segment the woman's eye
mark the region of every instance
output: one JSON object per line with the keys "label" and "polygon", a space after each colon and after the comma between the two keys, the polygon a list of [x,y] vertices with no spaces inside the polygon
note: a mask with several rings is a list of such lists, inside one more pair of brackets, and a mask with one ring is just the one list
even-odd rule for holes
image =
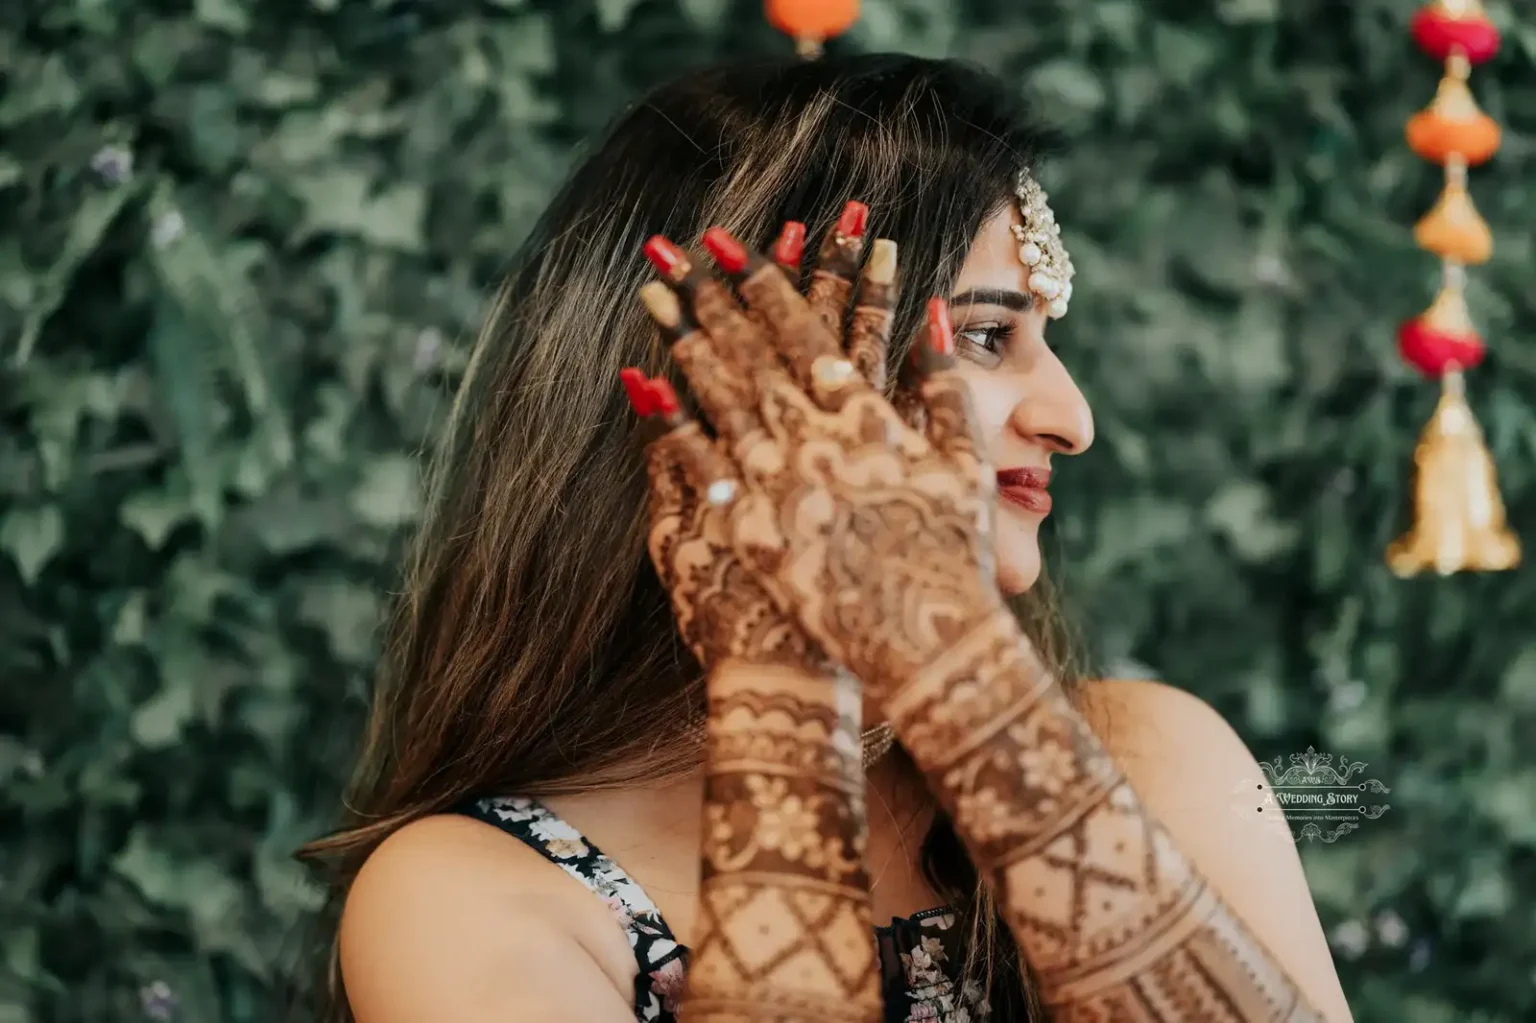
{"label": "woman's eye", "polygon": [[992,324],[964,328],[956,332],[956,337],[961,353],[986,366],[995,365],[1001,358],[1009,337],[1014,332],[1011,324]]}

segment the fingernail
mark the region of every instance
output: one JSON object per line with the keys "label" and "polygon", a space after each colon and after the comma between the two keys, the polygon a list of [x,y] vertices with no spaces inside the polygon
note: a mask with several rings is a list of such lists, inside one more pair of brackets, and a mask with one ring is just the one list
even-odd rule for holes
{"label": "fingernail", "polygon": [[865,278],[873,284],[889,285],[895,281],[898,249],[894,241],[887,239],[877,239],[874,243],[865,270]]}
{"label": "fingernail", "polygon": [[939,355],[949,357],[953,356],[955,346],[954,331],[947,303],[944,299],[935,297],[929,301],[927,309],[927,319],[929,334],[929,344],[932,351]]}
{"label": "fingernail", "polygon": [[649,394],[653,402],[654,411],[664,418],[671,418],[680,412],[681,406],[675,391],[669,381],[663,378],[654,378],[649,381],[648,388]]}
{"label": "fingernail", "polygon": [[656,235],[649,239],[643,247],[644,255],[657,270],[671,280],[679,282],[687,275],[691,268],[686,253],[664,236]]}
{"label": "fingernail", "polygon": [[671,288],[659,281],[649,281],[639,289],[639,295],[643,304],[654,319],[663,327],[674,330],[678,328],[682,319],[682,307],[677,295]]}
{"label": "fingernail", "polygon": [[806,225],[800,222],[790,221],[785,223],[774,248],[774,258],[777,263],[790,268],[798,268],[801,263],[806,235]]}
{"label": "fingernail", "polygon": [[850,201],[845,206],[836,225],[836,233],[849,238],[855,238],[862,237],[866,228],[868,213],[868,208],[865,204],[855,201]]}
{"label": "fingernail", "polygon": [[645,418],[655,414],[657,409],[645,374],[637,368],[629,367],[620,370],[620,378],[631,406],[639,417]]}
{"label": "fingernail", "polygon": [[704,231],[703,244],[723,270],[729,274],[740,274],[746,267],[750,258],[747,249],[727,231],[717,226]]}

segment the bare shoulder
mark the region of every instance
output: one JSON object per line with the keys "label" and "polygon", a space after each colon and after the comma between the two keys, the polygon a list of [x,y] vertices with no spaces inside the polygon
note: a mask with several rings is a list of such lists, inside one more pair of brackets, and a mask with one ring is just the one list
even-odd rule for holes
{"label": "bare shoulder", "polygon": [[359,1023],[411,1023],[447,1019],[468,1023],[512,1019],[631,1021],[635,963],[622,930],[598,900],[576,880],[514,838],[471,818],[445,814],[414,821],[386,839],[365,862],[347,896],[340,929],[340,959],[346,994]]}
{"label": "bare shoulder", "polygon": [[1210,704],[1183,690],[1155,681],[1113,680],[1086,683],[1079,706],[1146,806],[1224,900],[1280,962],[1330,1021],[1351,1019],[1290,829],[1276,822],[1277,806],[1259,812],[1257,797],[1250,808],[1247,788],[1265,780],[1256,758],[1233,727]]}

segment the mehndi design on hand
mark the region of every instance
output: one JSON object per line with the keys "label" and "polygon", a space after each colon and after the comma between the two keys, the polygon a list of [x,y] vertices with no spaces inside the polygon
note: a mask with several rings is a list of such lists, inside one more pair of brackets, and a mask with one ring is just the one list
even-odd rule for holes
{"label": "mehndi design on hand", "polygon": [[[862,691],[854,677],[836,671],[793,619],[775,606],[734,554],[727,536],[729,503],[736,490],[726,452],[754,443],[762,434],[751,367],[773,352],[720,354],[672,290],[658,282],[642,288],[642,297],[679,364],[693,381],[695,396],[718,433],[713,440],[687,419],[669,384],[626,369],[622,381],[638,414],[662,416],[672,429],[646,451],[652,482],[650,548],[658,572],[670,591],[680,630],[709,673],[701,909],[680,1016],[687,1021],[715,1019],[872,1023],[883,1016],[864,862],[865,825],[859,731]],[[680,248],[654,238],[646,252],[674,288],[691,294],[694,309],[719,331],[740,329],[740,314],[725,288],[697,272]],[[797,274],[804,228],[790,224],[773,250],[781,265]]]}
{"label": "mehndi design on hand", "polygon": [[979,866],[993,881],[1010,928],[1039,976],[1054,1018],[1083,1023],[1118,1019],[1159,1023],[1321,1020],[1288,975],[1206,884],[1159,823],[1147,813],[1094,734],[1038,659],[997,593],[990,557],[991,476],[982,461],[966,390],[951,368],[952,335],[942,302],[930,306],[930,341],[919,374],[926,429],[914,431],[864,379],[825,373],[834,337],[776,267],[718,240],[710,247],[756,314],[722,317],[707,330],[713,346],[751,359],[761,427],[733,447],[731,467],[709,459],[702,434],[678,433],[679,457],[696,462],[696,474],[732,483],[731,535],[743,562],[826,650],[870,684]]}

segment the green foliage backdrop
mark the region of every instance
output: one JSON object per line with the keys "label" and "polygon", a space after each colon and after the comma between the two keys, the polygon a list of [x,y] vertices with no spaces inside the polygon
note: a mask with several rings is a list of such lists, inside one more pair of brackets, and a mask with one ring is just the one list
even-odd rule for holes
{"label": "green foliage backdrop", "polygon": [[[418,512],[417,467],[496,273],[585,137],[647,85],[681,67],[785,48],[746,0],[6,0],[0,22],[0,758],[0,1022],[265,1020],[316,896],[289,852],[328,823],[363,700],[400,536]],[[1390,813],[1332,845],[1306,848],[1308,870],[1359,1020],[1398,1023],[1536,1019],[1536,575],[1397,581],[1384,571],[1379,551],[1404,522],[1411,448],[1435,395],[1395,360],[1392,327],[1427,304],[1437,272],[1407,230],[1437,193],[1436,173],[1405,150],[1402,121],[1432,95],[1437,70],[1410,45],[1408,0],[868,0],[847,46],[976,58],[1029,90],[1070,142],[1045,175],[1080,269],[1078,297],[1056,337],[1096,408],[1100,441],[1061,473],[1058,541],[1073,602],[1106,668],[1156,674],[1214,701],[1264,760],[1314,746],[1359,761],[1392,788]],[[1470,382],[1515,523],[1536,549],[1536,12],[1495,0],[1506,50],[1474,79],[1480,102],[1506,126],[1504,152],[1472,181],[1500,250],[1469,291],[1493,353]]]}

